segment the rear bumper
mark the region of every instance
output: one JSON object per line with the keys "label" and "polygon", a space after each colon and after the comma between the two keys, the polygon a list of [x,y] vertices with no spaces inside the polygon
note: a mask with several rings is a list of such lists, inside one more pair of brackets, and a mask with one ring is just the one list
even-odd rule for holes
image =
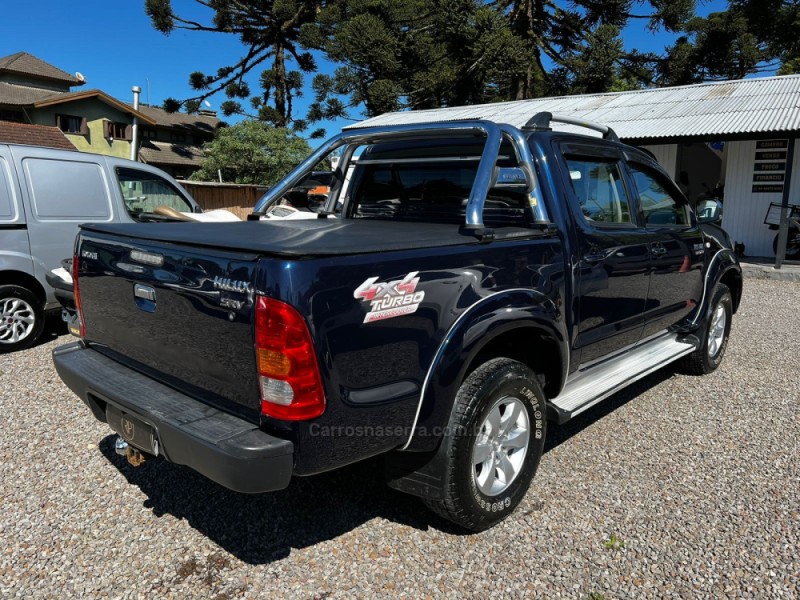
{"label": "rear bumper", "polygon": [[250,422],[202,403],[131,369],[85,346],[80,341],[54,349],[53,356],[56,369],[65,384],[85,402],[99,421],[107,422],[106,407],[110,405],[152,427],[158,440],[159,453],[171,462],[187,466],[229,489],[245,493],[257,493],[279,490],[288,486],[293,470],[293,442],[271,436]]}

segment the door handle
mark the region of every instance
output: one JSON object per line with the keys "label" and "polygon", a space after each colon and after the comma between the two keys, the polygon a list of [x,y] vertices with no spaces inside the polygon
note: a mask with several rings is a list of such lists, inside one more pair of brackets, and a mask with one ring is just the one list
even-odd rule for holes
{"label": "door handle", "polygon": [[606,255],[602,253],[592,253],[583,256],[582,259],[583,262],[591,264],[595,264],[603,261],[606,257]]}

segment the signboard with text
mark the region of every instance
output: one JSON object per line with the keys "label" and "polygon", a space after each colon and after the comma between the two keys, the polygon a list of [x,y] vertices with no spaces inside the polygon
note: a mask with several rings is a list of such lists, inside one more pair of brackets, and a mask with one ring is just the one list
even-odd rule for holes
{"label": "signboard with text", "polygon": [[784,189],[785,175],[789,139],[777,139],[775,140],[758,140],[756,144],[752,193],[782,193]]}

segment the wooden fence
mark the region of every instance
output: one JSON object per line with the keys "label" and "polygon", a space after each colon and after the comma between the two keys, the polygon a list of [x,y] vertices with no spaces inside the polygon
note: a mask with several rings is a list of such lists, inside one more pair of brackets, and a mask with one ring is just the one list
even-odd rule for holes
{"label": "wooden fence", "polygon": [[244,219],[250,214],[257,200],[267,191],[268,187],[256,185],[236,184],[205,182],[181,181],[182,185],[204,210],[225,209]]}

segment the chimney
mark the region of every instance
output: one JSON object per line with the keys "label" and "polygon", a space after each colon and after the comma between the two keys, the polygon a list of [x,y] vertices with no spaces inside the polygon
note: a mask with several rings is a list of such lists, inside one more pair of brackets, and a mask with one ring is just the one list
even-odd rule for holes
{"label": "chimney", "polygon": [[199,115],[206,117],[211,117],[216,118],[217,116],[217,112],[213,110],[205,109],[200,109],[198,112]]}

